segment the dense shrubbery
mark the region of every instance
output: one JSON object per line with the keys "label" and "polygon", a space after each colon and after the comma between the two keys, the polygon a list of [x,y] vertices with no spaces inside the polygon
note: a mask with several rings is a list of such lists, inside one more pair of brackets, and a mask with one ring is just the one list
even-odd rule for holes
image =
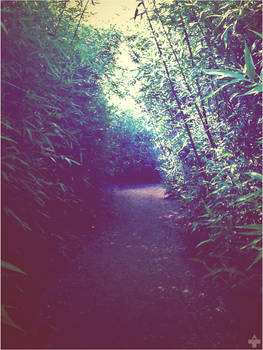
{"label": "dense shrubbery", "polygon": [[[3,2],[2,45],[2,191],[3,226],[2,235],[5,249],[2,254],[4,260],[22,266],[29,242],[37,237],[41,240],[50,238],[49,223],[55,223],[66,218],[75,207],[78,211],[85,210],[88,228],[88,222],[94,211],[94,202],[98,196],[98,186],[106,176],[104,168],[109,160],[107,149],[107,131],[110,124],[109,109],[100,84],[100,80],[114,62],[114,56],[118,48],[119,34],[115,31],[101,31],[78,25],[79,17],[82,11],[81,3],[75,3],[75,7],[67,7],[67,3],[39,2]],[[77,39],[73,37],[78,26]],[[9,265],[3,265],[9,269],[15,268]],[[37,249],[38,243],[31,248]]]}
{"label": "dense shrubbery", "polygon": [[[36,254],[42,241],[48,242],[55,235],[59,242],[68,238],[61,231],[68,221],[79,225],[79,216],[82,211],[85,217],[85,225],[82,229],[88,232],[101,205],[102,187],[124,177],[137,176],[149,169],[153,172],[156,157],[148,144],[151,138],[150,133],[141,127],[139,121],[135,127],[131,120],[118,118],[107,102],[103,88],[106,79],[110,80],[121,36],[115,29],[101,30],[80,24],[87,6],[80,1],[72,3],[62,2],[2,2],[2,182],[3,266],[5,270],[21,272],[16,266],[22,267],[28,272],[30,262],[38,268],[38,258],[44,254],[44,248]],[[4,322],[15,326],[3,308]],[[7,294],[12,295],[5,287],[4,303]]]}
{"label": "dense shrubbery", "polygon": [[[160,150],[161,171],[164,177],[169,194],[180,200],[182,205],[190,209],[189,223],[191,230],[193,243],[198,246],[196,250],[197,260],[203,263],[212,277],[229,277],[230,285],[235,286],[252,278],[258,278],[259,264],[262,255],[260,218],[261,196],[261,102],[260,93],[262,86],[259,75],[261,70],[260,60],[261,46],[261,10],[259,2],[247,0],[241,3],[234,1],[183,1],[185,2],[161,3],[140,1],[134,18],[141,17],[137,25],[142,28],[148,25],[148,30],[144,30],[143,35],[132,35],[128,37],[131,55],[140,68],[141,97],[137,97],[151,115],[156,131],[155,138]],[[205,239],[200,243],[200,234]]]}
{"label": "dense shrubbery", "polygon": [[110,134],[112,140],[111,149],[112,153],[111,158],[111,165],[113,181],[116,183],[126,182],[127,183],[151,183],[160,182],[160,176],[156,169],[157,165],[157,152],[153,147],[153,133],[143,125],[146,122],[141,118],[134,119],[132,115],[128,113],[122,113],[118,118],[116,115],[112,122]]}

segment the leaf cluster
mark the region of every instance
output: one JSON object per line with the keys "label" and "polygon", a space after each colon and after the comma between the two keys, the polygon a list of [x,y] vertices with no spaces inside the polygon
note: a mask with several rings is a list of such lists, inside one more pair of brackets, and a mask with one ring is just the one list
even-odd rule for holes
{"label": "leaf cluster", "polygon": [[[262,89],[260,53],[262,52],[261,43],[261,9],[259,1],[189,1],[171,3],[150,1],[144,2],[147,13],[142,16],[149,31],[144,33],[130,44],[132,57],[136,57],[139,71],[137,76],[140,86],[140,101],[145,107],[151,117],[155,132],[155,140],[160,152],[160,170],[166,184],[168,193],[181,201],[182,205],[190,210],[189,224],[191,228],[193,237],[202,233],[205,240],[197,243],[196,254],[202,256],[213,277],[225,274],[226,280],[233,277],[233,271],[240,271],[237,278],[244,282],[253,277],[258,269],[261,254],[260,239],[254,236],[261,221],[261,185],[256,181],[261,172],[260,154],[261,150],[261,98],[260,93]],[[152,40],[152,45],[141,50],[142,35],[146,41]],[[256,228],[249,230],[250,234],[240,234],[241,227]]]}

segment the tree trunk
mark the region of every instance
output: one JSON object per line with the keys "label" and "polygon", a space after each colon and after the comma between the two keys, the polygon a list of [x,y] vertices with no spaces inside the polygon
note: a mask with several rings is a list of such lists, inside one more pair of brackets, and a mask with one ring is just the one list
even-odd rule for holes
{"label": "tree trunk", "polygon": [[[143,6],[146,14],[149,26],[153,35],[154,40],[160,57],[162,61],[166,74],[168,80],[170,85],[172,95],[174,98],[178,107],[181,116],[188,136],[193,150],[197,161],[200,168],[202,168],[203,164],[197,151],[189,126],[187,122],[179,99],[176,92],[172,81],[170,75],[167,65],[166,61],[164,60],[161,48],[156,37],[156,35],[149,17],[147,9],[144,3],[144,1],[142,1]],[[204,171],[202,171],[201,174],[206,181],[207,177]],[[173,116],[174,118],[174,113]]]}
{"label": "tree trunk", "polygon": [[76,28],[72,39],[70,44],[72,44],[72,43],[74,40],[77,34],[81,21],[87,8],[89,1],[90,0],[87,0],[87,1],[81,14],[78,24]]}
{"label": "tree trunk", "polygon": [[[199,80],[200,79],[196,78],[196,84],[198,92],[199,97],[201,101],[202,114],[199,110],[199,115],[205,131],[208,138],[212,147],[212,148],[216,148],[217,146],[214,141],[209,129],[209,125],[208,124],[206,111],[204,103],[200,85]],[[189,38],[185,24],[182,16],[179,12],[180,19],[183,26],[183,30],[185,37],[191,61],[192,67],[193,69],[195,66],[195,64],[193,55]]]}

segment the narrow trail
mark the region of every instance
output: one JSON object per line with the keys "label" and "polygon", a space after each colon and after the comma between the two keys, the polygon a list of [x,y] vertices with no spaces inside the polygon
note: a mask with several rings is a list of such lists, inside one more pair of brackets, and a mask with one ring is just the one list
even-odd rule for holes
{"label": "narrow trail", "polygon": [[[113,195],[114,217],[104,219],[109,221],[103,232],[95,232],[91,243],[89,238],[70,265],[59,277],[55,284],[47,288],[41,299],[45,301],[40,307],[39,315],[40,319],[39,332],[45,329],[44,348],[97,348],[101,349],[110,348],[174,348],[242,348],[237,339],[237,334],[241,331],[233,323],[231,313],[227,309],[221,294],[213,282],[201,278],[202,273],[195,264],[183,257],[184,248],[180,236],[186,233],[186,228],[182,225],[178,225],[178,233],[165,222],[169,214],[177,212],[180,219],[180,209],[176,210],[175,201],[163,200],[165,190],[156,184],[115,190]],[[243,340],[247,343],[247,338]]]}

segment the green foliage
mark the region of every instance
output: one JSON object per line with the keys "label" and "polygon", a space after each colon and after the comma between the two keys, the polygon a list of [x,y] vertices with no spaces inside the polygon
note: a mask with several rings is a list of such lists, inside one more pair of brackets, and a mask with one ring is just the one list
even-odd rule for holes
{"label": "green foliage", "polygon": [[229,78],[236,78],[223,84],[215,91],[208,95],[203,99],[208,99],[221,90],[225,87],[233,84],[243,82],[247,82],[251,84],[247,86],[250,88],[252,87],[252,89],[248,91],[241,95],[242,96],[253,94],[256,94],[262,91],[262,83],[256,81],[260,79],[258,78],[256,73],[255,66],[251,54],[248,48],[245,42],[245,48],[244,53],[245,63],[243,71],[244,73],[241,71],[237,72],[225,70],[206,70],[206,74],[216,75],[218,79]]}
{"label": "green foliage", "polygon": [[[73,4],[61,2],[15,2],[9,1],[2,4],[2,108],[2,202],[3,238],[8,236],[13,245],[3,251],[3,258],[16,264],[23,263],[14,252],[25,249],[28,239],[28,231],[39,238],[39,242],[50,238],[53,224],[70,216],[74,209],[86,213],[87,227],[92,219],[95,205],[100,199],[99,186],[107,176],[105,169],[110,163],[107,134],[110,124],[110,109],[103,92],[102,79],[111,69],[119,44],[120,34],[114,30],[102,31],[78,24],[83,9],[80,1]],[[4,306],[2,314],[6,324],[17,327],[10,318]],[[3,262],[2,267],[6,269],[21,272],[15,265]],[[16,261],[10,260],[9,254],[16,257]],[[23,245],[19,243],[24,235]],[[77,36],[72,40],[76,32]]]}
{"label": "green foliage", "polygon": [[[206,201],[206,213],[200,216],[198,221],[194,228],[196,231],[199,227],[209,233],[209,239],[198,244],[197,248],[206,243],[210,242],[209,251],[208,256],[216,259],[215,265],[220,267],[220,272],[223,273],[234,266],[234,264],[239,265],[238,256],[238,251],[242,255],[247,255],[247,266],[242,265],[244,270],[250,270],[255,263],[259,261],[262,254],[262,249],[261,245],[262,237],[262,233],[261,224],[247,224],[253,218],[256,222],[260,220],[260,209],[262,193],[260,189],[256,185],[255,181],[252,177],[242,182],[242,187],[233,192],[228,196],[224,191],[226,186],[211,194]],[[248,191],[247,184],[254,192],[239,196],[241,192]],[[257,255],[251,262],[249,257],[254,255],[255,250]],[[227,197],[228,201],[223,200]]]}
{"label": "green foliage", "polygon": [[21,331],[23,331],[22,328],[17,325],[11,318],[6,310],[7,306],[5,305],[1,305],[1,321],[5,324]]}
{"label": "green foliage", "polygon": [[[50,224],[68,217],[74,209],[87,213],[87,222],[92,219],[94,205],[101,197],[100,187],[110,182],[154,172],[157,163],[168,192],[189,209],[189,219],[193,237],[201,232],[204,237],[195,243],[197,258],[209,272],[203,278],[220,278],[233,287],[258,276],[258,263],[262,256],[260,225],[261,201],[261,89],[261,4],[255,0],[233,1],[187,1],[138,3],[135,16],[138,32],[126,36],[132,60],[136,66],[136,75],[124,82],[122,76],[116,81],[113,71],[122,37],[115,29],[99,30],[81,23],[86,7],[80,0],[73,3],[48,1],[7,1],[2,3],[2,154],[2,182],[3,236],[12,235],[14,247],[19,237],[31,233],[47,239],[51,235]],[[132,117],[129,111],[121,112],[112,107],[107,99],[107,89],[118,94],[122,98],[134,88],[136,101],[148,117],[148,124]],[[14,265],[5,262],[1,265],[9,273],[23,271],[16,267],[21,262],[13,261]],[[2,313],[5,322],[14,327],[19,328],[10,318],[4,305]],[[12,261],[4,250],[3,261]],[[62,242],[67,237],[57,235]]]}
{"label": "green foliage", "polygon": [[[24,251],[28,251],[29,237],[38,237],[39,242],[48,241],[55,235],[61,244],[68,238],[57,231],[58,223],[78,220],[80,213],[85,214],[85,230],[89,230],[103,203],[103,186],[122,179],[140,176],[148,171],[150,175],[155,171],[156,155],[152,149],[152,133],[142,125],[142,120],[132,118],[129,112],[122,114],[111,106],[106,96],[105,87],[113,88],[113,70],[122,35],[114,29],[100,30],[81,23],[87,5],[78,0],[73,3],[48,1],[40,2],[32,1],[2,3],[2,45],[3,49],[2,60],[2,187],[3,236],[13,243],[3,251],[3,258],[15,264],[10,264],[3,261],[2,267],[8,275],[13,271],[24,273],[17,265],[23,265],[21,258]],[[18,329],[3,305],[4,322]]]}
{"label": "green foliage", "polygon": [[[119,36],[116,32],[101,33],[90,27],[79,27],[79,40],[70,43],[76,20],[71,22],[72,30],[68,29],[63,23],[69,23],[67,18],[72,12],[73,8],[64,9],[64,16],[59,24],[54,18],[62,5],[49,2],[41,3],[34,2],[26,3],[9,3],[5,5],[6,12],[3,21],[8,30],[3,36],[3,46],[4,46],[2,79],[3,83],[2,139],[3,155],[2,159],[4,196],[8,192],[3,207],[9,221],[14,220],[25,229],[31,229],[53,214],[50,202],[59,201],[67,208],[72,203],[81,201],[79,194],[84,188],[88,189],[104,175],[100,163],[107,162],[104,153],[106,147],[106,131],[109,125],[108,109],[99,80],[113,62]],[[50,35],[55,29],[60,35],[56,37]],[[23,200],[27,205],[20,205]],[[36,215],[30,214],[32,209]]]}
{"label": "green foliage", "polygon": [[245,49],[244,53],[245,61],[245,72],[248,77],[251,81],[255,81],[256,75],[255,66],[250,52],[248,48],[246,42],[245,45]]}
{"label": "green foliage", "polygon": [[127,112],[122,112],[119,117],[115,116],[116,117],[112,120],[109,137],[113,140],[111,143],[111,168],[113,181],[119,183],[123,181],[125,182],[132,183],[138,181],[147,183],[152,181],[157,182],[159,181],[159,177],[155,169],[157,165],[157,152],[154,151],[153,140],[153,133],[143,125],[143,118],[134,119],[134,117]]}
{"label": "green foliage", "polygon": [[[233,287],[258,275],[258,267],[262,251],[258,228],[261,223],[261,184],[257,182],[261,179],[260,147],[261,139],[261,98],[262,82],[260,77],[261,71],[261,9],[259,1],[209,1],[192,1],[167,3],[145,2],[148,15],[143,17],[148,29],[129,39],[131,55],[139,70],[137,77],[140,95],[137,99],[145,108],[151,117],[155,132],[155,140],[160,152],[160,169],[170,195],[181,201],[182,206],[189,208],[191,213],[189,219],[193,236],[203,236],[202,240],[195,243],[197,255],[209,272],[206,277],[222,278]],[[136,17],[142,13],[142,5],[137,10]],[[148,44],[153,36],[152,45]],[[188,131],[184,126],[188,123]],[[137,25],[143,27],[141,22]]]}
{"label": "green foliage", "polygon": [[1,260],[1,267],[8,270],[16,272],[23,274],[25,274],[25,272],[24,272],[19,268],[3,260]]}
{"label": "green foliage", "polygon": [[[1,319],[3,323],[8,325],[21,331],[23,331],[11,318],[6,310],[7,306],[2,304],[1,305]],[[26,275],[24,271],[23,271],[19,268],[18,267],[3,260],[1,260],[1,268],[11,271]]]}

